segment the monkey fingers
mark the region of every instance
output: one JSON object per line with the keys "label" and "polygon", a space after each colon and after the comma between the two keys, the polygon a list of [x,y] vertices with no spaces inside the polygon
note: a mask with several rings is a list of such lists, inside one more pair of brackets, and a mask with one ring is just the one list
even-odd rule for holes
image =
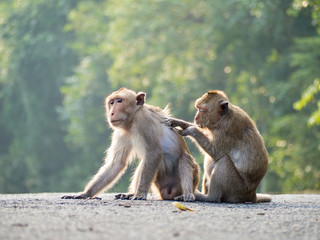
{"label": "monkey fingers", "polygon": [[172,122],[170,118],[167,118],[163,120],[162,123],[168,126],[169,127],[175,127],[173,126],[172,126]]}
{"label": "monkey fingers", "polygon": [[62,196],[61,199],[75,199],[75,196],[71,196],[67,195],[66,196]]}
{"label": "monkey fingers", "polygon": [[61,197],[61,199],[88,199],[91,198],[83,195],[74,195],[68,196],[69,195]]}
{"label": "monkey fingers", "polygon": [[91,198],[85,198],[87,199],[98,200],[102,200],[102,198],[98,197],[93,197]]}
{"label": "monkey fingers", "polygon": [[182,136],[189,136],[190,134],[190,130],[189,132],[188,128],[187,128],[183,130],[178,130],[178,133]]}
{"label": "monkey fingers", "polygon": [[135,195],[135,196],[130,199],[132,200],[145,200],[148,198],[144,195]]}
{"label": "monkey fingers", "polygon": [[179,134],[182,136],[193,136],[197,131],[197,127],[193,125],[190,125],[190,126],[181,131],[179,131]]}
{"label": "monkey fingers", "polygon": [[60,198],[63,199],[91,199],[96,200],[100,200],[103,198],[97,197],[89,197],[85,195],[81,194],[77,195],[67,195]]}
{"label": "monkey fingers", "polygon": [[177,128],[177,132],[182,136],[187,136],[185,135],[184,134],[184,130],[178,130]]}
{"label": "monkey fingers", "polygon": [[117,194],[115,197],[115,199],[125,200],[129,200],[133,198],[132,197],[135,195],[133,194]]}
{"label": "monkey fingers", "polygon": [[90,197],[87,197],[79,195],[74,195],[68,196],[69,195],[61,197],[61,199],[87,199]]}
{"label": "monkey fingers", "polygon": [[183,129],[184,129],[190,126],[190,123],[183,120],[178,119],[174,118],[168,118],[165,120],[165,124],[168,124],[166,125],[176,128],[174,127],[179,127]]}

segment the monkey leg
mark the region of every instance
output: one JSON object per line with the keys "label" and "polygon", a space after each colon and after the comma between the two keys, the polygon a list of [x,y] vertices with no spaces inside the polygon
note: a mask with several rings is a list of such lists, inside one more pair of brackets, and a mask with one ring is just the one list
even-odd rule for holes
{"label": "monkey leg", "polygon": [[214,168],[214,162],[213,158],[206,154],[204,160],[204,165],[203,163],[204,170],[202,184],[202,193],[204,194],[208,194],[208,188],[210,177]]}
{"label": "monkey leg", "polygon": [[[193,166],[194,164],[194,160],[191,155],[187,153],[183,153],[179,160],[179,164],[180,182],[183,194],[174,198],[174,200],[181,201],[195,201],[195,197],[193,193],[194,187],[196,188],[198,184],[199,181],[198,166]],[[195,182],[194,184],[194,180],[196,180]]]}
{"label": "monkey leg", "polygon": [[207,176],[203,176],[202,185],[202,192],[203,194],[207,194],[208,192],[208,181]]}
{"label": "monkey leg", "polygon": [[[117,199],[128,200],[134,199],[135,194],[136,196],[138,186],[139,178],[142,172],[142,162],[140,162],[140,163],[135,171],[135,172],[131,180],[131,183],[129,187],[129,193],[125,194],[120,194],[116,195],[116,200]],[[117,198],[118,195],[119,198]],[[137,198],[136,200],[138,200]],[[139,200],[141,200],[140,198]]]}
{"label": "monkey leg", "polygon": [[[160,162],[163,160],[163,154],[162,149],[159,142],[153,141],[155,142],[150,142],[147,150],[146,151],[146,155],[142,159],[139,165],[139,171],[137,175],[135,173],[135,194],[132,199],[135,200],[145,200],[147,199],[147,195],[152,183],[154,180],[156,176]],[[157,140],[155,139],[150,139],[150,141]]]}
{"label": "monkey leg", "polygon": [[236,169],[230,157],[226,155],[217,162],[216,162],[210,178],[210,182],[207,195],[196,193],[196,200],[200,201],[219,202],[241,202],[252,201],[255,194],[253,194],[247,190],[244,180],[240,175]]}

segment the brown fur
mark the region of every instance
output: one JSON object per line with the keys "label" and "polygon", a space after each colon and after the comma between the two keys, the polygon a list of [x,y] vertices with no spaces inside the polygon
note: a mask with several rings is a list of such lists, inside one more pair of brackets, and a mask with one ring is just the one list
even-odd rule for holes
{"label": "brown fur", "polygon": [[106,110],[106,117],[113,130],[112,143],[106,154],[105,163],[98,172],[88,184],[83,192],[75,196],[66,196],[62,198],[91,198],[112,187],[117,181],[126,169],[128,164],[137,156],[141,159],[140,163],[135,172],[132,179],[128,194],[119,194],[115,198],[126,199],[146,199],[148,191],[152,187],[153,192],[158,195],[161,199],[191,201],[195,200],[194,193],[199,181],[199,167],[190,154],[184,139],[173,129],[164,124],[164,120],[170,117],[168,108],[164,110],[150,105],[144,104],[145,94],[141,92],[137,94],[134,91],[123,88],[109,95],[105,100]]}
{"label": "brown fur", "polygon": [[240,108],[230,103],[228,98],[224,92],[215,90],[206,93],[201,98],[197,99],[195,105],[198,111],[195,117],[195,121],[196,125],[177,119],[169,119],[168,121],[172,127],[181,127],[180,134],[184,136],[189,136],[194,139],[199,147],[206,154],[204,165],[204,174],[202,186],[202,194],[196,193],[196,200],[216,202],[253,202],[272,201],[269,195],[256,194],[256,189],[266,172],[268,165],[268,154],[261,136],[253,120]]}

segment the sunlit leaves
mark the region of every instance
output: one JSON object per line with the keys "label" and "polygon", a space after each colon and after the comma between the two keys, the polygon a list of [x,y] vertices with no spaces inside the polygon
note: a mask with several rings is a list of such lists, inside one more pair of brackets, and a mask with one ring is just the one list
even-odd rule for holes
{"label": "sunlit leaves", "polygon": [[308,124],[311,125],[320,124],[320,99],[319,95],[320,91],[320,81],[319,79],[315,79],[312,85],[311,85],[304,91],[300,100],[294,103],[294,107],[296,110],[300,110],[304,107],[309,103],[311,102],[315,102],[317,106],[317,111],[313,112],[311,116],[308,121]]}

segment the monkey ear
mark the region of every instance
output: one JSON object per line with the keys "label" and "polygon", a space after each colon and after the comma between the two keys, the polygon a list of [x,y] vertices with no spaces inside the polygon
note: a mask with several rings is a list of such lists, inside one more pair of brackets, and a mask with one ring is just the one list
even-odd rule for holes
{"label": "monkey ear", "polygon": [[219,101],[219,109],[218,111],[221,116],[226,114],[228,111],[228,101],[224,100],[220,100],[222,101]]}
{"label": "monkey ear", "polygon": [[145,99],[146,93],[143,92],[139,92],[136,97],[136,105],[143,105],[145,101]]}

